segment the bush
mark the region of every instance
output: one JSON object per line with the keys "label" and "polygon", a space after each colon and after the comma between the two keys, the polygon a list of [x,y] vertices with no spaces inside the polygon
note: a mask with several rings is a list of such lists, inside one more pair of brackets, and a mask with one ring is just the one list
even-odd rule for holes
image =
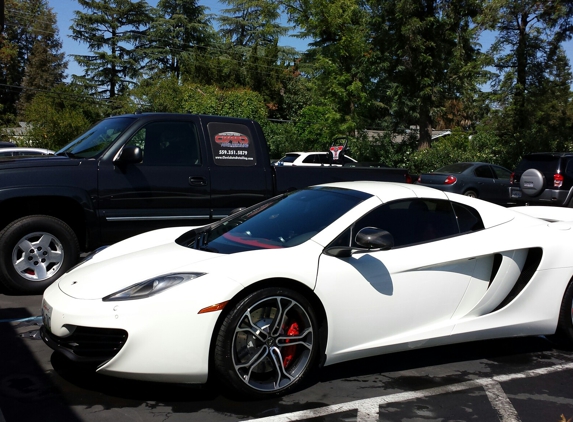
{"label": "bush", "polygon": [[26,108],[25,115],[26,120],[30,125],[26,146],[58,150],[67,144],[86,130],[93,124],[103,118],[107,109],[107,104],[95,100],[80,88],[72,85],[60,85],[49,92],[37,94]]}

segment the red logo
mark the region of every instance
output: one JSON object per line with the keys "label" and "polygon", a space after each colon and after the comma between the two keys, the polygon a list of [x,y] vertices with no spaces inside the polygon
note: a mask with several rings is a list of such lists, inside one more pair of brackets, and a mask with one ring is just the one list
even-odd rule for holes
{"label": "red logo", "polygon": [[246,135],[236,132],[223,132],[215,135],[215,140],[218,144],[223,145],[235,144],[248,145],[249,141]]}

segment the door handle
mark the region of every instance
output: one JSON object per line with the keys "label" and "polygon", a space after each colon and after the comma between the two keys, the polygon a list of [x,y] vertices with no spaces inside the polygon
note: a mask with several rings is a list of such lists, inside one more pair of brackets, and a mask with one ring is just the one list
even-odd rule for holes
{"label": "door handle", "polygon": [[205,178],[201,177],[189,177],[189,184],[192,186],[206,186],[207,184],[207,182]]}

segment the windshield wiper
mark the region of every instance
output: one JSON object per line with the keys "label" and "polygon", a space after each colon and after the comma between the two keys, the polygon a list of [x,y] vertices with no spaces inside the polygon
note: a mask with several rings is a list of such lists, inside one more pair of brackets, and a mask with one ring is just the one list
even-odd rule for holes
{"label": "windshield wiper", "polygon": [[201,230],[197,232],[197,236],[196,236],[193,248],[200,250],[211,252],[219,252],[215,249],[208,247],[208,236],[212,230],[212,226],[210,225],[205,227]]}

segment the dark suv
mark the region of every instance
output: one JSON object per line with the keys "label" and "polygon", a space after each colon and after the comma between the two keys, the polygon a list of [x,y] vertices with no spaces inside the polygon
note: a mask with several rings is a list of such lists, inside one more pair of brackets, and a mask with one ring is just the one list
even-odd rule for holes
{"label": "dark suv", "polygon": [[565,153],[536,153],[524,156],[511,177],[510,198],[519,204],[567,206],[573,208],[573,152]]}

